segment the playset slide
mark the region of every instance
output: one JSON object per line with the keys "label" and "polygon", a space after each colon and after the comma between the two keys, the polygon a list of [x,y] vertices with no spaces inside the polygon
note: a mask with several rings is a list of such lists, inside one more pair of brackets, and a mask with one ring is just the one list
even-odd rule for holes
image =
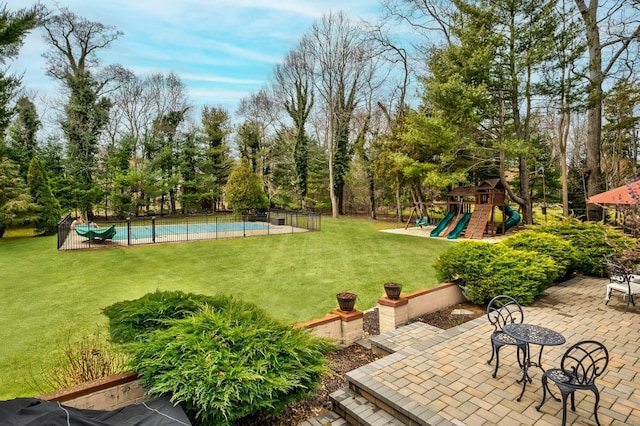
{"label": "playset slide", "polygon": [[451,211],[447,213],[447,214],[438,224],[431,232],[430,235],[432,237],[437,237],[447,226],[450,222],[455,216],[455,212]]}
{"label": "playset slide", "polygon": [[520,214],[515,210],[510,207],[511,206],[506,205],[504,211],[505,217],[507,218],[505,221],[505,232],[502,231],[502,227],[500,224],[497,228],[497,233],[504,234],[509,229],[515,226],[520,222],[521,218]]}
{"label": "playset slide", "polygon": [[457,239],[460,234],[465,229],[469,222],[471,218],[472,214],[470,213],[465,213],[455,226],[452,231],[448,234],[447,238],[450,239]]}

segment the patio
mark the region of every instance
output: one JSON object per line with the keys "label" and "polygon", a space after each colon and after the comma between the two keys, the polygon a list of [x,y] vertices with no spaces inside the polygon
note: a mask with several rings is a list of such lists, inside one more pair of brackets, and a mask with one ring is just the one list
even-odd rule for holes
{"label": "patio", "polygon": [[[534,382],[528,384],[521,402],[516,401],[523,386],[515,381],[523,375],[517,364],[514,346],[501,349],[500,366],[496,380],[491,376],[494,366],[486,364],[491,352],[489,337],[492,329],[485,316],[449,330],[440,330],[421,323],[412,324],[372,339],[372,346],[394,353],[348,374],[349,388],[333,393],[334,409],[353,424],[381,425],[390,424],[431,425],[561,425],[562,404],[549,398],[539,413],[535,408],[542,396],[540,368],[529,369]],[[558,366],[563,353],[573,344],[581,340],[591,339],[601,341],[609,351],[610,361],[605,374],[596,381],[600,390],[599,419],[602,425],[640,425],[640,332],[637,327],[640,320],[640,303],[624,314],[626,303],[616,297],[605,307],[606,279],[578,277],[550,288],[532,305],[524,307],[525,322],[545,326],[561,333],[567,339],[564,345],[544,348],[542,363],[545,368]],[[580,391],[575,393],[576,411],[572,412],[568,401],[567,424],[595,425],[593,414],[594,395],[590,392]],[[533,356],[537,356],[540,347],[532,346]],[[328,424],[343,424],[327,417]],[[555,394],[558,389],[551,385]]]}

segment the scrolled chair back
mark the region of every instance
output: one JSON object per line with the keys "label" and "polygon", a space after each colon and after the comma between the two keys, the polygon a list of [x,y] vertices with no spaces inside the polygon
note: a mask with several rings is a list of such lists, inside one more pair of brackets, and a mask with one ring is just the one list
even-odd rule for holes
{"label": "scrolled chair back", "polygon": [[503,326],[510,323],[522,323],[524,319],[524,314],[521,306],[513,297],[505,295],[499,295],[492,299],[487,306],[487,316],[489,321],[494,327],[496,331],[502,331]]}
{"label": "scrolled chair back", "polygon": [[561,370],[571,374],[573,377],[574,384],[585,386],[593,384],[596,378],[603,374],[609,362],[609,355],[607,349],[602,343],[591,340],[579,342],[570,347],[565,353],[561,361]]}

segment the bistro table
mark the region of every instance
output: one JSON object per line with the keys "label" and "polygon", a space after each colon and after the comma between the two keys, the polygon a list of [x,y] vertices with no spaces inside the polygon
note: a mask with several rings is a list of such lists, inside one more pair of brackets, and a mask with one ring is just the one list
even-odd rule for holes
{"label": "bistro table", "polygon": [[[523,373],[522,379],[517,382],[522,381],[523,385],[521,393],[517,400],[520,401],[525,391],[527,381],[532,382],[532,380],[528,373],[529,366],[537,366],[544,372],[541,362],[542,352],[545,346],[556,346],[564,344],[566,340],[561,334],[551,329],[536,325],[523,323],[511,323],[503,326],[503,332],[508,335],[518,340],[526,343],[526,349],[525,360],[522,367]],[[539,345],[541,347],[539,353],[537,363],[531,361],[529,344]],[[558,400],[558,398],[551,394],[554,399]]]}

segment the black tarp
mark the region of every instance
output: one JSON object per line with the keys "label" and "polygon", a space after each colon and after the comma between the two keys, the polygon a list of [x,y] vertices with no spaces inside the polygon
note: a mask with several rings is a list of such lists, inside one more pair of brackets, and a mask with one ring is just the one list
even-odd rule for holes
{"label": "black tarp", "polygon": [[135,426],[190,426],[191,424],[181,407],[172,405],[168,398],[159,398],[131,405],[112,411],[86,410],[69,407],[57,402],[52,402],[34,398],[18,398],[6,401],[0,401],[0,426],[7,426]]}

